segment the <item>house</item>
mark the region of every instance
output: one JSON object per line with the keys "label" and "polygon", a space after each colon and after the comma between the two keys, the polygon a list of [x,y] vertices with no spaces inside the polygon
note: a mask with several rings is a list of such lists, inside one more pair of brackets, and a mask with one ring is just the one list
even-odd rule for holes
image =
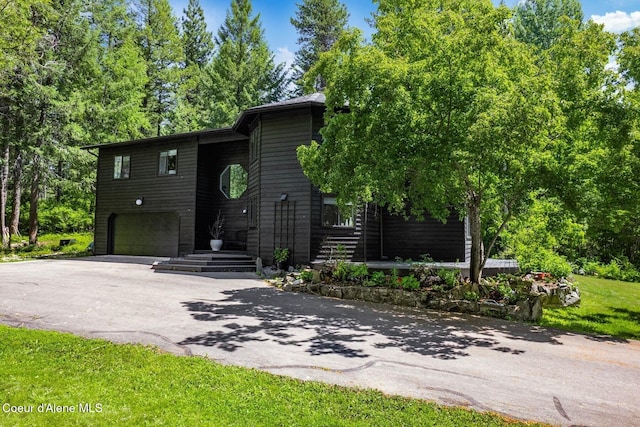
{"label": "house", "polygon": [[371,205],[354,210],[353,214],[338,211],[334,197],[319,192],[303,173],[296,156],[296,147],[321,139],[319,131],[323,125],[324,95],[314,94],[285,101],[249,108],[243,112],[232,127],[199,131],[89,147],[99,151],[98,160],[94,250],[96,254],[126,254],[131,255],[180,256],[209,248],[208,226],[220,211],[225,217],[224,232],[225,249],[240,249],[271,264],[275,247],[289,247],[291,264],[300,264],[327,257],[340,245],[353,261],[404,258],[419,259],[423,253],[438,261],[467,261],[469,254],[470,238],[464,222],[453,216],[444,224],[430,218],[420,221],[394,216],[381,207]]}

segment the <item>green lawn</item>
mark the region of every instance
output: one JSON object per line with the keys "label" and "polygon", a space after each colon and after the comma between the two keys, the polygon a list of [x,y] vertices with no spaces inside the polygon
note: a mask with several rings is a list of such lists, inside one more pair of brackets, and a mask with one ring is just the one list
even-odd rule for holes
{"label": "green lawn", "polygon": [[[0,262],[15,261],[46,257],[65,257],[87,255],[87,248],[93,240],[93,233],[63,233],[59,234],[44,234],[38,236],[38,243],[35,245],[29,245],[27,236],[17,237],[13,236],[11,249],[3,249],[0,253]],[[74,239],[75,241],[68,245],[64,246],[60,246],[61,239]]]}
{"label": "green lawn", "polygon": [[[265,426],[292,425],[307,426],[350,425],[375,426],[427,425],[450,426],[473,425],[499,426],[524,424],[492,415],[462,409],[442,407],[419,400],[386,396],[378,391],[350,389],[313,382],[304,382],[249,369],[221,365],[201,357],[182,357],[161,353],[157,349],[135,345],[118,345],[100,340],[88,340],[61,333],[0,327],[0,426],[83,425],[168,425]],[[6,409],[32,406],[33,413],[10,413]],[[68,412],[54,413],[54,404]]]}
{"label": "green lawn", "polygon": [[640,339],[640,283],[632,283],[585,276],[576,276],[576,283],[581,293],[582,300],[580,306],[561,309],[544,309],[541,325],[570,331],[609,335],[622,338]]}

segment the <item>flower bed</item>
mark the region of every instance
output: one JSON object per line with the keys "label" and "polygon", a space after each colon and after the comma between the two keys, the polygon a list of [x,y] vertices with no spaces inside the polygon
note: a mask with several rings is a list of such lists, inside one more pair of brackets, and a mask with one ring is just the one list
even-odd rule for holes
{"label": "flower bed", "polygon": [[457,270],[434,269],[425,265],[416,264],[412,269],[412,274],[401,277],[393,270],[389,275],[382,272],[369,273],[365,264],[357,265],[339,261],[325,267],[320,271],[308,270],[301,272],[291,272],[270,282],[286,291],[301,292],[348,300],[358,300],[402,306],[432,309],[443,311],[469,313],[525,321],[537,321],[541,318],[544,306],[565,306],[577,304],[580,300],[579,291],[564,279],[557,280],[544,273],[532,273],[524,276],[504,275],[483,279],[481,284],[473,284],[463,278]]}

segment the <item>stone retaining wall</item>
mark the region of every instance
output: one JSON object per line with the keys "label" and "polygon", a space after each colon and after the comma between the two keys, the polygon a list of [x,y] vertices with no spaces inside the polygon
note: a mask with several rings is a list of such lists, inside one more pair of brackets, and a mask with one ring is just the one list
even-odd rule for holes
{"label": "stone retaining wall", "polygon": [[511,319],[523,321],[538,321],[542,315],[542,296],[530,296],[513,305],[507,305],[491,300],[472,301],[449,299],[439,297],[432,292],[422,291],[411,291],[381,287],[375,287],[314,283],[303,283],[300,279],[290,283],[283,284],[282,289],[286,291],[300,292],[347,300],[358,300],[402,306],[433,309],[441,311],[477,314],[494,317]]}

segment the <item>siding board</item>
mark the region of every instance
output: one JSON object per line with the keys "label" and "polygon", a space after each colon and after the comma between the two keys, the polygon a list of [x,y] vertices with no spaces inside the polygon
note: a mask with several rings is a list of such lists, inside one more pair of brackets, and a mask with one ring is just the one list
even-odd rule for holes
{"label": "siding board", "polygon": [[[98,163],[97,192],[100,196],[96,206],[96,231],[94,239],[95,254],[108,254],[109,217],[113,214],[172,213],[179,216],[179,235],[178,250],[180,254],[192,252],[194,248],[194,236],[196,195],[195,197],[197,161],[197,137],[190,137],[173,140],[149,141],[145,143],[118,147],[100,147]],[[158,176],[159,152],[174,148],[178,150],[177,171],[176,175]],[[113,179],[113,156],[122,154],[131,155],[130,179]],[[135,206],[135,200],[140,197],[144,198],[143,206]]]}

